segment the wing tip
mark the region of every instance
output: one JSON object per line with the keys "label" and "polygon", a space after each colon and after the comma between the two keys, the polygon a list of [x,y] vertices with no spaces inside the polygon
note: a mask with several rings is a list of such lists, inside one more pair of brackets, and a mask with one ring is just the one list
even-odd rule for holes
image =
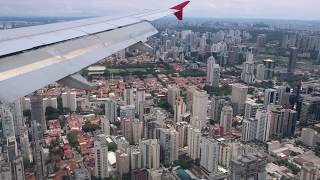
{"label": "wing tip", "polygon": [[188,0],[189,1],[185,1],[169,9],[177,10],[174,14],[177,18],[179,20],[183,20],[183,11],[186,6],[191,2]]}

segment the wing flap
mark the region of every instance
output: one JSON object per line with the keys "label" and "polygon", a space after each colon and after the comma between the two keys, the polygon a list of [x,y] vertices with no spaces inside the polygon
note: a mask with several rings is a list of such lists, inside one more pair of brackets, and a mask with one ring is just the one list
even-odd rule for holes
{"label": "wing flap", "polygon": [[59,80],[76,72],[116,52],[132,45],[138,42],[146,40],[146,38],[157,33],[157,31],[149,22],[143,22],[120,28],[109,31],[87,36],[80,38],[59,43],[30,51],[14,56],[2,58],[0,62],[0,100],[2,101],[11,102],[21,97],[31,93],[49,84]]}

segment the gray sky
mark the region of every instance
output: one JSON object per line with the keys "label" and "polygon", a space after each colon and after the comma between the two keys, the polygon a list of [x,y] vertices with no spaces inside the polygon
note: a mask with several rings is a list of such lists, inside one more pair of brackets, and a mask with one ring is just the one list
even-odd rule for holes
{"label": "gray sky", "polygon": [[[85,16],[108,15],[131,12],[136,10],[166,8],[184,0],[0,0],[0,16]],[[186,16],[201,17],[232,18],[254,18],[277,19],[299,19],[320,20],[320,11],[318,11],[320,4],[320,0],[193,0],[186,11]]]}

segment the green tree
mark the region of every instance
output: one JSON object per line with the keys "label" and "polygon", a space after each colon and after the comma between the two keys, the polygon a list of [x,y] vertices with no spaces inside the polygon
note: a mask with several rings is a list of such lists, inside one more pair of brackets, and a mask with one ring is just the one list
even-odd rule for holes
{"label": "green tree", "polygon": [[49,106],[49,107],[46,108],[46,113],[45,113],[48,121],[49,120],[59,119],[59,117],[61,113],[59,110]]}
{"label": "green tree", "polygon": [[74,131],[71,132],[70,131],[67,135],[67,138],[69,142],[70,145],[75,148],[75,147],[79,145],[79,143],[77,139],[77,135],[78,133]]}
{"label": "green tree", "polygon": [[115,152],[117,149],[117,144],[115,143],[112,143],[108,144],[108,151],[110,151]]}
{"label": "green tree", "polygon": [[87,122],[82,126],[82,130],[85,132],[92,132],[97,130],[100,129],[100,126],[96,124],[92,124],[91,122]]}

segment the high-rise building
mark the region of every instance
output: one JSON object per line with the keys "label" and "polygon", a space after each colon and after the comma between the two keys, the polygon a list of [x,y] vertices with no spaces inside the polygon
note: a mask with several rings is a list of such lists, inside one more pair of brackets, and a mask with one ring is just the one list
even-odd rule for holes
{"label": "high-rise building", "polygon": [[246,154],[239,156],[236,158],[232,159],[230,164],[231,166],[230,171],[231,169],[230,175],[230,179],[233,180],[241,180],[239,179],[248,180],[265,180],[267,175],[266,169],[267,161],[266,157],[262,156],[258,154],[254,154],[246,153]]}
{"label": "high-rise building", "polygon": [[245,103],[245,111],[244,118],[246,119],[250,118],[254,118],[258,109],[262,109],[263,107],[263,105],[261,104],[256,103],[255,101],[251,99],[247,99],[247,101]]}
{"label": "high-rise building", "polygon": [[264,64],[258,64],[256,67],[256,79],[262,81],[266,80],[265,79],[265,70],[266,68]]}
{"label": "high-rise building", "polygon": [[134,101],[133,88],[130,86],[126,86],[123,94],[123,98],[125,103],[125,105],[134,105]]}
{"label": "high-rise building", "polygon": [[105,134],[104,136],[103,134],[99,135],[98,135],[97,139],[94,142],[94,149],[93,147],[95,158],[95,176],[99,178],[105,178],[109,177],[108,168],[108,147]]}
{"label": "high-rise building", "polygon": [[288,67],[287,72],[290,74],[294,74],[296,67],[296,62],[298,50],[296,47],[291,47],[290,49],[290,53]]}
{"label": "high-rise building", "polygon": [[0,163],[0,179],[7,180],[7,179],[10,180],[12,179],[11,165],[10,162],[3,160],[1,160]]}
{"label": "high-rise building", "polygon": [[142,160],[141,153],[140,149],[135,147],[132,147],[130,151],[131,155],[130,153],[131,170],[134,170],[142,168],[141,161]]}
{"label": "high-rise building", "polygon": [[103,134],[108,135],[110,135],[110,121],[105,117],[107,116],[102,116],[100,117],[101,125],[101,129],[103,133]]}
{"label": "high-rise building", "polygon": [[[39,122],[35,121],[37,120],[32,120],[31,122],[32,134],[32,138],[33,156],[33,162],[35,162],[35,175],[36,179],[45,179],[46,175],[46,167],[45,162],[44,153],[42,145],[42,141],[43,133],[42,127]],[[41,110],[39,109],[43,110],[42,106],[41,106],[37,109]],[[38,101],[42,103],[42,98],[41,101]]]}
{"label": "high-rise building", "polygon": [[117,106],[118,108],[117,102],[112,99],[107,99],[105,103],[105,115],[108,120],[112,123],[112,122],[116,122],[117,120]]}
{"label": "high-rise building", "polygon": [[181,122],[176,123],[176,131],[178,132],[179,136],[179,148],[183,148],[188,145],[188,126],[189,124],[187,122],[183,121]]}
{"label": "high-rise building", "polygon": [[223,96],[214,96],[211,98],[211,102],[210,115],[211,119],[212,119],[216,121],[220,120],[222,108],[224,107],[227,102],[227,98]]}
{"label": "high-rise building", "polygon": [[309,128],[302,128],[301,135],[301,139],[304,145],[311,146],[309,147],[314,147],[317,143],[318,136],[318,132],[316,130]]}
{"label": "high-rise building", "polygon": [[248,52],[246,57],[246,61],[243,64],[243,69],[241,75],[241,80],[246,83],[249,84],[253,84],[255,82],[255,78],[254,74],[255,66],[253,60],[253,54],[250,52]]}
{"label": "high-rise building", "polygon": [[319,112],[320,106],[320,97],[306,97],[302,102],[301,112],[300,119],[300,123],[302,124],[306,124],[315,122],[319,122],[320,120],[320,110]]}
{"label": "high-rise building", "polygon": [[62,94],[62,104],[63,108],[67,108],[69,110],[73,112],[76,111],[77,107],[76,98],[76,92],[65,92],[63,93]]}
{"label": "high-rise building", "polygon": [[14,180],[25,180],[24,168],[23,159],[21,156],[17,156],[13,161],[12,164],[13,170],[13,174]]}
{"label": "high-rise building", "polygon": [[207,119],[208,99],[208,95],[206,91],[196,91],[193,93],[192,104],[192,116],[200,123],[192,122],[190,123],[193,125],[195,124],[200,125],[199,129],[202,129],[206,123]]}
{"label": "high-rise building", "polygon": [[[31,118],[33,122],[34,120],[41,125],[41,131],[43,132],[47,130],[47,127],[45,118],[45,114],[43,106],[43,101],[41,96],[34,95],[30,97],[31,103]],[[41,137],[40,139],[42,139]]]}
{"label": "high-rise building", "polygon": [[319,49],[317,57],[315,61],[316,64],[320,64],[320,51]]}
{"label": "high-rise building", "polygon": [[133,120],[127,118],[123,118],[121,121],[121,125],[122,135],[129,141],[133,141],[133,139],[132,134],[133,136],[132,129],[133,131],[132,124]]}
{"label": "high-rise building", "polygon": [[257,128],[258,122],[257,120],[253,118],[248,118],[250,119],[245,119],[242,124],[242,137],[241,139],[246,142],[255,140],[257,135]]}
{"label": "high-rise building", "polygon": [[257,128],[256,139],[263,142],[267,142],[269,140],[270,128],[270,120],[267,116],[267,111],[265,110],[257,110],[257,112],[255,118],[257,121]]}
{"label": "high-rise building", "polygon": [[274,88],[276,89],[278,96],[278,104],[284,106],[286,106],[290,104],[290,92],[287,92],[287,87],[285,86],[278,86]]}
{"label": "high-rise building", "polygon": [[218,164],[223,167],[228,169],[230,166],[230,162],[232,155],[232,148],[230,144],[225,142],[220,142],[219,147],[219,159]]}
{"label": "high-rise building", "polygon": [[165,129],[161,128],[159,130],[160,151],[160,161],[163,165],[168,166],[174,161],[178,159],[179,141],[179,134],[173,129]]}
{"label": "high-rise building", "polygon": [[320,167],[319,165],[312,162],[305,162],[301,167],[300,177],[299,180],[318,180],[320,176],[320,170],[319,172]]}
{"label": "high-rise building", "polygon": [[275,105],[278,104],[279,100],[279,98],[278,93],[276,89],[265,89],[264,103],[264,107],[266,108],[269,107],[267,106],[271,104]]}
{"label": "high-rise building", "polygon": [[201,131],[198,129],[191,127],[189,127],[188,130],[188,153],[190,158],[194,160],[196,160],[200,158],[200,145]]}
{"label": "high-rise building", "polygon": [[124,119],[125,118],[130,119],[134,119],[135,117],[135,106],[133,105],[129,105],[125,106],[120,106],[120,119]]}
{"label": "high-rise building", "polygon": [[173,107],[180,96],[180,88],[175,84],[174,84],[168,87],[168,93],[167,100],[169,104]]}
{"label": "high-rise building", "polygon": [[232,122],[233,110],[231,106],[225,106],[222,108],[220,122],[220,126],[223,127],[223,131],[226,132],[231,132],[232,124]]}
{"label": "high-rise building", "polygon": [[293,135],[295,130],[296,122],[296,111],[288,109],[285,109],[281,106],[276,105],[272,106],[269,106],[268,109],[268,118],[270,121],[270,136],[275,135],[281,137],[288,137]]}
{"label": "high-rise building", "polygon": [[19,132],[21,132],[20,137],[20,145],[23,158],[29,161],[29,163],[32,159],[30,145],[29,136],[27,127],[25,127]]}
{"label": "high-rise building", "polygon": [[142,139],[143,131],[143,122],[138,119],[134,119],[131,124],[132,124],[132,139],[135,144],[136,144]]}
{"label": "high-rise building", "polygon": [[159,143],[157,139],[150,139],[146,140],[140,141],[139,145],[142,159],[142,167],[145,168],[153,170],[158,169],[160,166],[160,147]]}
{"label": "high-rise building", "polygon": [[218,171],[219,153],[219,142],[216,140],[212,138],[206,137],[202,137],[201,140],[201,154],[200,165],[204,168],[210,173],[215,173]]}
{"label": "high-rise building", "polygon": [[209,85],[212,86],[217,87],[219,86],[220,76],[220,68],[219,64],[216,64],[215,62],[215,58],[212,56],[210,56],[207,61],[207,76],[206,80]]}
{"label": "high-rise building", "polygon": [[186,105],[183,100],[184,99],[181,98],[177,99],[173,107],[174,107],[174,122],[181,122],[183,118],[183,116],[186,112]]}
{"label": "high-rise building", "polygon": [[57,102],[57,98],[55,97],[51,97],[47,98],[43,98],[43,106],[45,111],[47,107],[51,107],[57,109],[58,107]]}
{"label": "high-rise building", "polygon": [[130,159],[129,154],[126,153],[120,150],[117,150],[116,153],[116,159],[117,173],[119,173],[120,177],[120,179],[122,179],[126,176],[123,175],[128,175],[128,174],[130,171]]}
{"label": "high-rise building", "polygon": [[288,48],[288,42],[289,38],[288,34],[285,34],[283,37],[281,45],[281,48],[285,48],[284,49]]}
{"label": "high-rise building", "polygon": [[261,52],[262,51],[265,49],[266,38],[267,38],[265,34],[260,34],[257,36],[256,47],[257,51]]}
{"label": "high-rise building", "polygon": [[143,88],[138,88],[136,93],[136,97],[135,102],[136,113],[139,114],[139,111],[141,103],[145,102],[145,89]]}
{"label": "high-rise building", "polygon": [[245,104],[246,98],[247,100],[248,87],[242,84],[236,83],[237,84],[232,84],[232,94],[231,99],[233,110],[233,111],[235,115],[242,114],[244,113]]}
{"label": "high-rise building", "polygon": [[294,135],[296,125],[297,117],[297,112],[293,110],[289,109],[284,109],[284,118],[282,126],[282,136],[285,137],[290,137]]}
{"label": "high-rise building", "polygon": [[194,86],[190,86],[190,88],[189,86],[187,90],[186,105],[186,110],[192,112],[193,98],[194,94],[196,91],[196,87]]}
{"label": "high-rise building", "polygon": [[265,71],[264,74],[264,80],[272,80],[274,75],[275,66],[275,62],[274,61],[270,59],[265,59],[267,60],[264,60]]}
{"label": "high-rise building", "polygon": [[2,125],[2,132],[5,139],[15,136],[15,131],[13,119],[12,113],[10,112],[9,108],[7,108],[3,106],[2,109],[0,106],[0,117]]}
{"label": "high-rise building", "polygon": [[19,137],[21,132],[20,132],[24,125],[23,116],[22,104],[21,99],[16,100],[13,104],[12,102],[11,108],[11,111],[13,116],[14,128],[14,130],[16,137]]}

